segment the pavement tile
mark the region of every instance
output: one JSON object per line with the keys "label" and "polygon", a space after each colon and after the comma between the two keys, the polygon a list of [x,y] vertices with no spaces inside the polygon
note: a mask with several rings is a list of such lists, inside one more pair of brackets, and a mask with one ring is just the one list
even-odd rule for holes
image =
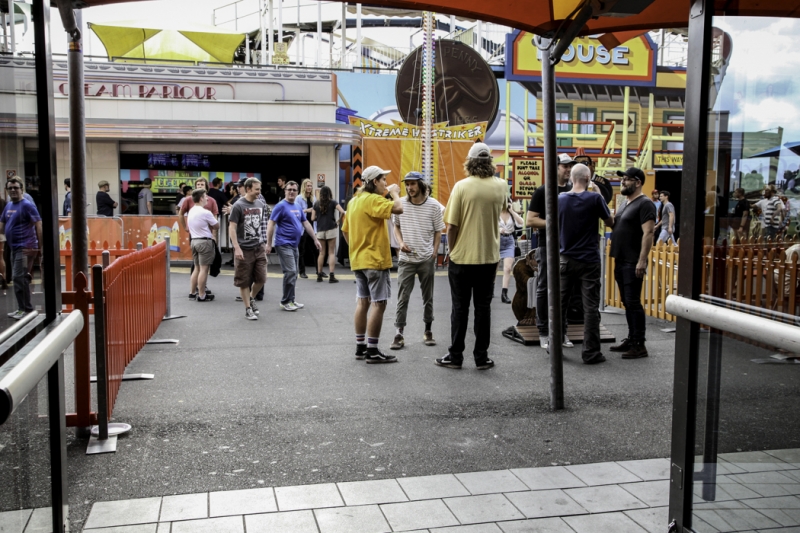
{"label": "pavement tile", "polygon": [[792,516],[780,509],[760,509],[758,511],[770,519],[785,527],[792,526],[800,526],[800,521],[797,516]]}
{"label": "pavement tile", "polygon": [[162,502],[160,518],[160,522],[166,522],[195,519],[208,518],[208,503],[209,497],[208,493],[197,493],[193,494],[177,495],[163,497]]}
{"label": "pavement tile", "polygon": [[620,512],[618,513],[612,513],[589,515],[566,517],[563,520],[578,533],[596,533],[603,532],[626,533],[646,533],[646,530],[624,514]]}
{"label": "pavement tile", "polygon": [[670,463],[670,459],[658,458],[654,459],[625,461],[619,461],[616,463],[635,475],[645,481],[649,481],[669,479]]}
{"label": "pavement tile", "polygon": [[764,452],[775,457],[787,463],[793,463],[796,469],[800,464],[800,449],[785,449],[781,450],[771,450]]}
{"label": "pavement tile", "polygon": [[443,500],[462,525],[520,519],[525,518],[503,494],[484,495],[450,498]]}
{"label": "pavement tile", "polygon": [[294,511],[262,514],[250,515],[245,516],[246,529],[248,533],[319,533],[313,511],[309,510],[302,511]]}
{"label": "pavement tile", "polygon": [[30,518],[33,510],[31,509],[27,509],[23,510],[19,510],[0,512],[0,531],[12,533],[23,533],[24,529]]}
{"label": "pavement tile", "polygon": [[567,525],[564,521],[559,518],[545,518],[538,519],[508,522],[501,522],[497,524],[504,533],[574,533],[574,530]]}
{"label": "pavement tile", "polygon": [[501,470],[497,471],[475,472],[459,474],[456,474],[456,477],[472,495],[487,494],[494,494],[506,492],[521,491],[525,491],[529,489],[523,482],[508,470]]}
{"label": "pavement tile", "polygon": [[605,463],[600,463],[580,465],[572,465],[565,467],[571,472],[589,486],[605,485],[643,481],[638,477],[618,464],[613,462],[607,462]]}
{"label": "pavement tile", "polygon": [[749,508],[743,503],[735,500],[733,501],[695,502],[693,505],[693,510],[708,510],[731,509],[744,509]]}
{"label": "pavement tile", "polygon": [[386,533],[391,531],[389,526],[380,509],[376,504],[366,506],[360,506],[320,509],[314,510],[320,533],[350,533],[354,532],[365,533]]}
{"label": "pavement tile", "polygon": [[[157,533],[157,528],[158,524],[138,524],[140,525],[118,526],[109,528],[95,529],[84,529],[84,533]],[[52,525],[49,530],[52,531]]]}
{"label": "pavement tile", "polygon": [[410,500],[420,500],[464,496],[471,495],[468,491],[454,475],[450,474],[438,475],[415,477],[399,478],[397,480],[407,495]]}
{"label": "pavement tile", "polygon": [[171,523],[166,522],[164,523],[159,523],[158,526],[156,533],[170,533],[171,531]]}
{"label": "pavement tile", "polygon": [[52,510],[51,506],[46,508],[38,508],[34,509],[27,526],[24,533],[52,533]]}
{"label": "pavement tile", "polygon": [[[624,514],[630,518],[649,533],[664,533],[670,521],[669,516],[669,511],[668,507],[655,507],[647,509],[642,509],[630,511],[625,511]],[[705,530],[699,530],[705,532]]]}
{"label": "pavement tile", "polygon": [[532,490],[542,490],[581,487],[585,486],[585,483],[579,479],[563,466],[555,467],[513,469],[510,471]]}
{"label": "pavement tile", "polygon": [[215,517],[273,512],[277,511],[277,508],[272,488],[261,488],[259,489],[251,489],[213,492],[209,493],[210,510],[209,517]]}
{"label": "pavement tile", "polygon": [[720,530],[714,527],[707,522],[701,519],[697,514],[693,514],[692,519],[692,526],[695,531],[700,531],[704,533],[718,533]]}
{"label": "pavement tile", "polygon": [[619,486],[633,495],[638,499],[651,507],[665,506],[669,504],[669,480],[660,480],[658,481],[649,481],[638,483],[621,484]]}
{"label": "pavement tile", "polygon": [[718,458],[727,462],[733,464],[747,472],[757,472],[781,470],[791,468],[791,465],[770,454],[760,451],[752,451],[750,452],[739,452],[718,454]]}
{"label": "pavement tile", "polygon": [[242,516],[228,516],[226,517],[212,518],[200,520],[195,520],[176,522],[172,523],[172,533],[244,533],[244,525]]}
{"label": "pavement tile", "polygon": [[455,526],[430,530],[430,533],[503,533],[501,529],[495,524],[488,523],[486,524],[479,524],[460,526]]}
{"label": "pavement tile", "polygon": [[335,484],[329,483],[327,484],[321,484],[281,487],[275,487],[275,495],[277,499],[279,509],[282,511],[344,506],[344,503]]}
{"label": "pavement tile", "polygon": [[734,481],[744,485],[749,485],[750,483],[759,484],[769,483],[784,484],[791,484],[797,481],[777,471],[765,471],[763,472],[759,472],[735,474],[730,476]]}
{"label": "pavement tile", "polygon": [[585,514],[588,512],[571,498],[562,490],[543,490],[537,491],[508,493],[506,496],[511,502],[515,506],[524,514],[526,518],[534,518],[555,517],[579,514]]}
{"label": "pavement tile", "polygon": [[394,531],[404,531],[417,529],[432,528],[460,525],[458,521],[445,504],[440,500],[428,500],[389,504],[384,504],[380,506],[387,520]]}
{"label": "pavement tile", "polygon": [[715,510],[695,510],[693,514],[720,531],[742,531],[760,527],[779,527],[779,524],[754,510],[750,509],[719,509]]}
{"label": "pavement tile", "polygon": [[793,496],[779,496],[775,497],[771,497],[748,500],[742,502],[749,507],[755,509],[800,509],[800,498]]}
{"label": "pavement tile", "polygon": [[159,512],[162,498],[144,498],[138,499],[104,502],[97,502],[93,505],[89,515],[84,525],[86,529],[127,525],[132,525],[158,522]]}
{"label": "pavement tile", "polygon": [[392,479],[386,480],[376,480],[353,482],[347,482],[337,483],[341,495],[347,506],[403,502],[409,500],[396,480]]}
{"label": "pavement tile", "polygon": [[748,484],[746,488],[755,492],[762,497],[768,497],[792,495],[797,494],[793,488],[795,486],[800,487],[798,484],[791,485],[787,484]]}
{"label": "pavement tile", "polygon": [[789,470],[785,471],[782,471],[782,473],[789,477],[794,481],[792,482],[800,482],[800,470]]}
{"label": "pavement tile", "polygon": [[599,487],[590,487],[571,489],[566,489],[565,492],[574,500],[589,512],[594,513],[604,513],[608,512],[629,510],[647,507],[648,506],[618,486],[601,486]]}

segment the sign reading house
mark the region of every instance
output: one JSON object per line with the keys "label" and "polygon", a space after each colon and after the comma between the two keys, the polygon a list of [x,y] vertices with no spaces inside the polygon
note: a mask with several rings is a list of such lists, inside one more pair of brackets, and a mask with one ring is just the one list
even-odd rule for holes
{"label": "sign reading house", "polygon": [[[595,38],[589,37],[576,38],[563,55],[555,69],[557,81],[569,83],[656,87],[656,71],[657,45],[645,34],[632,39],[615,48],[609,50]],[[535,45],[534,34],[518,31],[507,36],[506,57],[506,78],[515,81],[541,81],[543,52]]]}

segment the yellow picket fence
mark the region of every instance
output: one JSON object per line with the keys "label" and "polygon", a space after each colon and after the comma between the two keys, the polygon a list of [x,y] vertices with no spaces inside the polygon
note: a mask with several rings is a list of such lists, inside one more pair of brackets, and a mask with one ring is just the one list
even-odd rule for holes
{"label": "yellow picket fence", "polygon": [[[750,240],[720,245],[706,245],[704,249],[702,275],[702,288],[703,293],[735,302],[796,316],[800,313],[798,258],[800,254],[800,246],[792,238],[778,241]],[[641,297],[646,315],[674,322],[676,318],[665,311],[666,296],[677,292],[679,251],[677,245],[659,243],[652,248],[648,258],[648,266],[642,289]],[[605,288],[605,306],[623,308],[619,291],[614,279],[614,259],[610,255],[610,243],[605,248],[606,271]]]}

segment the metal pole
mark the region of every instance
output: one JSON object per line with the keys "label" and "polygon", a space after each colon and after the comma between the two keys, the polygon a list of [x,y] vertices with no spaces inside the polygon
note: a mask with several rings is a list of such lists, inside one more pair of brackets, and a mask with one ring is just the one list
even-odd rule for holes
{"label": "metal pole", "polygon": [[[104,267],[100,265],[93,265],[92,270],[92,284],[95,327],[96,368],[97,382],[97,396],[99,440],[108,440],[108,377],[106,365],[106,325],[103,274]],[[103,263],[108,262],[109,251],[103,251]]]}
{"label": "metal pole", "polygon": [[523,150],[527,151],[528,145],[528,131],[529,127],[528,123],[529,113],[529,98],[530,92],[526,89],[524,89],[524,111],[523,126],[524,130],[523,137]]}
{"label": "metal pole", "polygon": [[143,243],[139,242],[136,245],[136,249],[137,251],[141,251],[143,248]]}
{"label": "metal pole", "polygon": [[9,44],[8,41],[8,32],[6,14],[4,13],[0,13],[0,25],[2,25],[3,39],[3,44],[2,51],[7,53]]}
{"label": "metal pole", "polygon": [[451,15],[450,16],[449,25],[450,38],[453,38],[453,36],[456,30],[455,21],[455,16]]}
{"label": "metal pole", "polygon": [[273,39],[274,26],[273,23],[273,0],[268,0],[268,31],[267,29],[268,37],[268,63],[271,64],[273,63],[274,46]]}
{"label": "metal pole", "polygon": [[347,3],[343,1],[341,5],[342,10],[341,25],[341,53],[340,68],[346,68],[346,52],[347,48],[346,33],[346,17]]}
{"label": "metal pole", "polygon": [[321,2],[317,2],[317,30],[316,34],[317,46],[316,61],[315,66],[320,68],[321,58],[321,48],[322,26],[322,21]]}
{"label": "metal pole", "polygon": [[357,31],[356,39],[357,63],[359,67],[363,65],[362,56],[362,35],[361,31],[362,27],[362,4],[358,2],[356,10],[357,10],[356,14],[357,18],[356,23],[356,33]]}
{"label": "metal pole", "polygon": [[8,5],[9,5],[10,21],[10,51],[13,57],[16,52],[16,32],[15,9],[15,1],[11,0]]}
{"label": "metal pole", "polygon": [[621,165],[623,169],[628,168],[628,151],[629,111],[630,87],[626,86],[624,89],[623,118],[621,148]]}
{"label": "metal pole", "polygon": [[283,7],[282,9],[283,0],[278,0],[278,42],[281,43],[283,42]]}
{"label": "metal pole", "polygon": [[505,80],[506,89],[505,94],[506,103],[505,108],[505,168],[505,177],[507,180],[511,179],[512,171],[510,157],[510,137],[511,115],[511,84],[509,80]]}
{"label": "metal pole", "polygon": [[547,284],[549,321],[549,348],[551,368],[551,378],[550,382],[551,394],[550,405],[553,410],[564,409],[563,374],[563,337],[560,292],[560,257],[559,248],[557,163],[555,73],[555,63],[559,59],[551,60],[549,56],[552,40],[537,37],[537,46],[544,51],[542,65],[542,93],[544,140],[544,174],[547,224],[546,229]]}
{"label": "metal pole", "polygon": [[246,54],[246,59],[245,63],[248,65],[252,64],[251,63],[250,52],[250,45],[249,36],[245,36]]}
{"label": "metal pole", "polygon": [[478,50],[480,56],[483,57],[482,48],[482,39],[483,25],[481,20],[477,20],[477,52]]}
{"label": "metal pole", "polygon": [[[72,232],[73,276],[81,271],[89,278],[87,218],[86,148],[85,126],[84,64],[82,48],[82,36],[78,30],[70,38],[68,55],[69,113],[69,130],[70,174],[72,198]],[[82,27],[82,10],[74,10],[77,29]]]}
{"label": "metal pole", "polygon": [[605,300],[606,278],[606,256],[605,252],[606,246],[606,239],[603,235],[600,240],[601,271],[601,285],[600,292],[601,296],[600,298],[599,309],[601,312],[605,310]]}
{"label": "metal pole", "polygon": [[263,66],[267,65],[267,41],[265,20],[265,9],[264,0],[259,0],[259,14],[261,37],[261,51],[260,64]]}
{"label": "metal pole", "polygon": [[301,64],[300,56],[301,36],[300,24],[301,22],[300,4],[300,0],[298,0],[297,5],[297,31],[295,35],[296,44],[295,51],[295,61],[298,66]]}

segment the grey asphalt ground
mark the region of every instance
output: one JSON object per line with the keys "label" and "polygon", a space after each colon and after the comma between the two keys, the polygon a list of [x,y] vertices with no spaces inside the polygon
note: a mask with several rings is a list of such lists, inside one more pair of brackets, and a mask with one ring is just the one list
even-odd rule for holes
{"label": "grey asphalt ground", "polygon": [[[434,334],[439,346],[422,345],[421,301],[417,290],[411,299],[405,349],[397,352],[399,364],[369,365],[354,359],[353,315],[356,288],[344,269],[341,284],[317,283],[314,279],[298,280],[297,299],[307,307],[293,314],[279,309],[281,279],[270,277],[259,321],[247,321],[230,274],[209,281],[217,300],[206,305],[188,300],[188,274],[172,273],[173,313],[189,317],[163,322],[154,338],[177,338],[180,345],[147,345],[127,368],[130,373],[155,373],[155,380],[123,383],[113,418],[134,428],[119,440],[116,454],[85,456],[86,441],[70,435],[68,443],[71,524],[78,531],[94,502],[196,492],[384,478],[663,457],[669,456],[673,374],[674,334],[659,330],[672,324],[648,318],[648,358],[626,362],[606,350],[607,362],[593,367],[581,364],[579,345],[565,351],[565,410],[553,413],[549,406],[549,358],[541,348],[520,345],[501,336],[501,331],[516,322],[510,307],[499,302],[500,276],[492,306],[492,344],[489,352],[498,366],[478,372],[468,357],[462,370],[440,369],[432,361],[447,352],[450,304],[447,276],[436,277]],[[798,398],[797,368],[753,364],[742,358],[743,369],[771,382],[777,374],[785,384],[773,396],[787,407]],[[796,447],[800,425],[793,420],[790,435],[776,427],[771,438],[752,432],[745,442],[755,441],[756,449]],[[627,333],[623,314],[603,314],[602,323],[620,339]],[[387,350],[394,333],[394,297],[386,314],[380,346]],[[723,431],[736,435],[735,414],[722,423]],[[750,413],[754,426],[769,412]],[[729,404],[753,399],[734,393]],[[746,347],[746,357],[767,352]],[[749,387],[753,376],[744,378],[743,387]],[[280,271],[270,266],[270,276]]]}

